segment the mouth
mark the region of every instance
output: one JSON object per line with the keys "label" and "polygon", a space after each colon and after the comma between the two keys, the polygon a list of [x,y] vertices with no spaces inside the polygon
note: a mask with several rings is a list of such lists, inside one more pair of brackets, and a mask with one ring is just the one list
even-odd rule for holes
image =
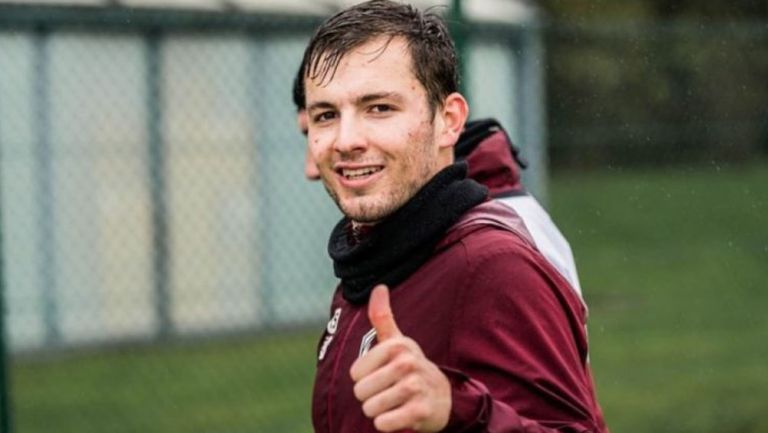
{"label": "mouth", "polygon": [[384,166],[369,166],[371,167],[355,168],[342,168],[336,170],[338,174],[347,180],[353,181],[356,180],[362,180],[367,178],[378,173],[383,170]]}

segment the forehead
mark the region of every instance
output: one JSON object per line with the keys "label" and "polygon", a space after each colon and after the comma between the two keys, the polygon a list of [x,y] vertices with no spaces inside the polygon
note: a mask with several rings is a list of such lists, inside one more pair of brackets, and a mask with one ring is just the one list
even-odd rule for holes
{"label": "forehead", "polygon": [[[423,93],[424,89],[413,72],[411,52],[406,41],[403,37],[378,37],[352,49],[341,58],[335,71],[331,70],[326,76],[310,77],[305,79],[307,96],[308,100],[320,95],[325,95],[329,93],[361,93],[391,91],[403,91],[419,93]],[[324,59],[321,55],[321,66]]]}

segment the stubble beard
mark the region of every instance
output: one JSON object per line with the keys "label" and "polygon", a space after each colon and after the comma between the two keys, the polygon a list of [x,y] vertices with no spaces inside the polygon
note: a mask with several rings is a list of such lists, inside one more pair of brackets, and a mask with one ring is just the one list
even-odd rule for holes
{"label": "stubble beard", "polygon": [[389,190],[379,194],[375,197],[357,197],[347,200],[353,203],[344,203],[339,196],[327,183],[323,182],[324,187],[339,209],[345,216],[356,223],[369,224],[374,224],[384,219],[402,207],[435,175],[437,162],[436,158],[430,155],[428,150],[433,142],[433,134],[429,133],[419,145],[420,151],[414,155],[408,155],[402,163],[405,168],[417,164],[421,161],[421,166],[416,175],[402,184],[393,185]]}
{"label": "stubble beard", "polygon": [[349,219],[357,223],[368,224],[373,224],[380,221],[393,213],[403,205],[413,195],[420,185],[416,185],[412,182],[410,183],[377,195],[376,197],[356,197],[342,201],[337,193],[329,186],[325,185],[326,190],[340,211]]}

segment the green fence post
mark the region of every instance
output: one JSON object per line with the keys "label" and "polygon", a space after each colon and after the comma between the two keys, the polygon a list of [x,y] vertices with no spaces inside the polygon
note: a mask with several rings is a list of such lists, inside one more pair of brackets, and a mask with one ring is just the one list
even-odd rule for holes
{"label": "green fence post", "polygon": [[[251,96],[253,115],[258,131],[254,138],[256,168],[254,181],[257,187],[257,215],[259,226],[258,232],[259,252],[259,273],[258,298],[260,303],[259,312],[260,319],[258,325],[263,329],[269,329],[275,327],[278,319],[276,308],[276,291],[275,264],[273,248],[274,242],[273,228],[276,223],[272,191],[267,180],[274,156],[270,147],[270,109],[267,105],[258,103],[258,98],[269,91],[266,80],[251,80],[252,89]],[[250,43],[251,58],[249,64],[250,76],[259,77],[265,74],[268,67],[266,46],[262,39],[253,34]],[[290,96],[286,93],[285,97]]]}
{"label": "green fence post", "polygon": [[5,260],[3,236],[2,203],[2,147],[0,142],[0,433],[11,433],[11,422],[10,381],[8,375],[8,368],[7,361],[8,351],[6,345],[6,320],[7,314],[5,300],[6,288],[4,266]]}
{"label": "green fence post", "polygon": [[163,129],[161,46],[161,33],[157,30],[150,30],[145,37],[146,56],[147,104],[147,119],[148,137],[147,158],[149,177],[149,193],[151,202],[152,258],[152,278],[155,300],[155,311],[158,322],[157,338],[164,338],[172,334],[174,329],[170,311],[171,295],[169,289],[169,252],[168,243],[166,165],[166,153]]}
{"label": "green fence post", "polygon": [[462,0],[452,0],[451,7],[449,14],[449,28],[455,44],[459,67],[459,91],[468,98],[467,92],[468,88],[466,84],[468,80],[467,74],[469,69],[467,66],[466,49],[467,45],[467,33],[465,19],[462,7]]}
{"label": "green fence post", "polygon": [[51,127],[50,110],[50,30],[41,26],[34,32],[34,53],[35,69],[33,103],[35,110],[35,129],[36,133],[35,154],[36,171],[38,176],[37,192],[39,213],[37,221],[40,233],[41,260],[40,265],[43,315],[45,326],[45,337],[47,345],[57,345],[61,340],[61,332],[59,328],[59,312],[56,298],[57,290],[57,253],[53,155],[50,133]]}
{"label": "green fence post", "polygon": [[519,102],[525,105],[519,108],[522,145],[527,159],[530,165],[530,170],[524,174],[524,181],[528,190],[546,207],[548,200],[547,182],[548,176],[548,165],[546,126],[546,117],[545,60],[546,62],[543,29],[540,18],[536,18],[526,23],[521,34],[518,89]]}

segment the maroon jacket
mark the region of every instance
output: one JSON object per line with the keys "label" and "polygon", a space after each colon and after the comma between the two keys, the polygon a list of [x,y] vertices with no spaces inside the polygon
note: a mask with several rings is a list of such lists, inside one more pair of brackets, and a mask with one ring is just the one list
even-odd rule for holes
{"label": "maroon jacket", "polygon": [[[401,332],[419,343],[426,356],[446,373],[452,384],[452,414],[445,432],[607,432],[596,400],[586,356],[585,311],[578,298],[559,274],[533,246],[524,225],[513,211],[503,205],[487,202],[469,211],[444,237],[429,260],[390,294],[393,312]],[[363,413],[359,402],[354,396],[349,370],[353,362],[372,344],[366,305],[357,306],[346,302],[338,289],[331,306],[331,319],[318,347],[318,358],[312,413],[316,433],[364,433],[376,431],[371,421]]]}

